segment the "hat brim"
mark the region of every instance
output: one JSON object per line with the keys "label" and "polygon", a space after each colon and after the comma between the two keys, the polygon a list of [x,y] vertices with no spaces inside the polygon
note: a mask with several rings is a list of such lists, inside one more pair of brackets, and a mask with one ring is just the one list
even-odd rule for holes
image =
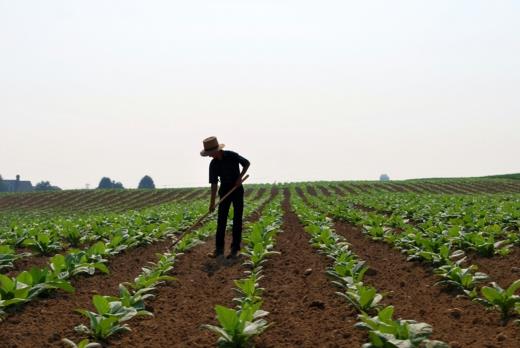
{"label": "hat brim", "polygon": [[225,144],[219,144],[218,148],[210,151],[202,150],[200,153],[200,155],[204,157],[207,156],[208,156],[221,150],[225,147]]}

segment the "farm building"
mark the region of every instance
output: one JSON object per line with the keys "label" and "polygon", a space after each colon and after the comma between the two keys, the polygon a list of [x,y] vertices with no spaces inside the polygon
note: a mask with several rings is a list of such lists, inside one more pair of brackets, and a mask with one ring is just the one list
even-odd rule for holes
{"label": "farm building", "polygon": [[15,180],[3,180],[4,185],[5,184],[7,193],[8,192],[30,192],[34,190],[33,186],[31,182],[32,181],[21,181],[20,179],[20,175],[17,175]]}

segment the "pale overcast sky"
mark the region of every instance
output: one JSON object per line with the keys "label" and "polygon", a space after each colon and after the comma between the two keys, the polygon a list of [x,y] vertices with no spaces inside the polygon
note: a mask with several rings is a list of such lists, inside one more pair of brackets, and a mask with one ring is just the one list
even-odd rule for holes
{"label": "pale overcast sky", "polygon": [[34,182],[45,180],[64,188],[95,187],[103,175],[134,188],[145,173],[152,176],[158,187],[207,186],[209,160],[199,156],[203,138],[212,135],[251,161],[251,182],[318,180],[376,179],[384,172],[394,179],[446,176],[473,176],[520,171],[520,1],[397,1],[243,1],[107,1],[48,1],[0,0],[0,174],[9,179],[17,174]]}

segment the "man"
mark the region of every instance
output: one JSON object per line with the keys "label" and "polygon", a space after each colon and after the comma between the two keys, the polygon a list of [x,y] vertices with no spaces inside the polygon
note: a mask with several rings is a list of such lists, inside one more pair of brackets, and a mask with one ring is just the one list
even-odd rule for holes
{"label": "man", "polygon": [[[218,180],[220,177],[220,189],[218,189],[218,193],[221,198],[235,186],[239,186],[232,194],[219,204],[217,226],[215,251],[210,256],[216,258],[222,256],[224,252],[225,236],[228,215],[231,204],[233,204],[234,214],[233,219],[231,251],[227,258],[236,258],[240,250],[242,230],[242,219],[243,213],[244,191],[242,184],[242,179],[250,165],[249,161],[233,151],[227,151],[223,150],[225,144],[219,144],[216,137],[209,137],[203,140],[204,150],[200,151],[201,156],[209,156],[213,158],[210,163],[209,170],[209,182],[211,185],[211,194],[209,211],[213,212],[215,208],[215,201],[218,184]],[[240,172],[239,165],[243,166]]]}

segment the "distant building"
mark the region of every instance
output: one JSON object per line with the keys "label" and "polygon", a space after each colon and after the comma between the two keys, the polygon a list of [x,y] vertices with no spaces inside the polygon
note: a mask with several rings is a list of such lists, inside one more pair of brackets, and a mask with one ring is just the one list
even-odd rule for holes
{"label": "distant building", "polygon": [[7,192],[31,192],[35,189],[34,188],[32,184],[31,181],[21,181],[20,179],[20,175],[16,175],[16,180],[5,180],[4,178],[3,182],[6,186]]}
{"label": "distant building", "polygon": [[382,181],[389,181],[390,179],[390,177],[386,174],[381,174],[379,180]]}

